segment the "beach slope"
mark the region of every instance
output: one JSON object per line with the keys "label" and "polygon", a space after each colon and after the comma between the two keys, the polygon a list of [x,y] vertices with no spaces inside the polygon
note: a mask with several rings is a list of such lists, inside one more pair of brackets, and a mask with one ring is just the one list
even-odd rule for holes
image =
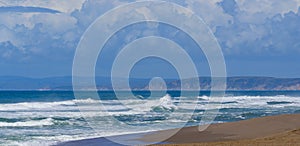
{"label": "beach slope", "polygon": [[[148,133],[127,135],[118,136],[114,136],[114,139],[122,139],[122,141],[130,141],[134,145],[142,145],[146,143],[151,143],[156,142],[163,143],[171,145],[189,145],[193,146],[212,145],[276,145],[300,145],[300,114],[286,114],[288,115],[283,115],[263,117],[253,119],[234,122],[215,124],[210,125],[206,130],[202,131],[198,131],[198,126],[190,127],[186,127],[179,130],[176,134],[162,142],[159,142],[158,139],[160,139],[171,132],[178,129],[165,130],[161,131]],[[93,139],[89,139],[76,141],[66,142],[58,145],[104,145],[102,144],[118,145],[110,142],[104,138],[97,138]]]}
{"label": "beach slope", "polygon": [[[210,125],[205,131],[199,132],[197,127],[189,127],[181,129],[177,134],[166,140],[166,142],[174,144],[195,145],[260,145],[300,145],[300,114],[291,114],[289,115],[284,115],[264,117],[247,120],[240,121],[227,123],[215,124]],[[147,135],[142,139],[145,141],[155,141],[155,139],[166,133],[172,130],[167,130],[165,131],[158,132],[155,134]]]}

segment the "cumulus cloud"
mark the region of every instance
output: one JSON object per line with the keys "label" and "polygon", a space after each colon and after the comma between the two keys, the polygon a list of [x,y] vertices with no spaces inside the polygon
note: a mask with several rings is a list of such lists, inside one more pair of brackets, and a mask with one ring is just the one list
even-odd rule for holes
{"label": "cumulus cloud", "polygon": [[120,5],[129,2],[125,0],[109,0],[111,1],[103,0],[88,0],[83,3],[81,8],[79,9],[74,10],[71,14],[71,16],[75,17],[78,21],[78,27],[85,29],[97,18],[109,10],[110,10]]}
{"label": "cumulus cloud", "polygon": [[25,13],[35,13],[33,12],[42,13],[60,13],[59,11],[51,9],[39,7],[31,7],[15,6],[11,6],[7,7],[0,7],[0,13],[18,12]]}
{"label": "cumulus cloud", "polygon": [[75,10],[76,9],[80,9],[82,5],[85,0],[74,0],[71,2],[68,0],[52,0],[46,1],[42,0],[1,0],[0,2],[0,6],[13,6],[32,7],[40,7],[44,8],[53,9],[61,12],[68,13],[69,13]]}
{"label": "cumulus cloud", "polygon": [[233,19],[232,16],[229,15],[223,12],[223,9],[216,4],[220,2],[220,0],[211,0],[209,1],[205,0],[186,0],[187,8],[191,9],[194,12],[202,18],[207,25],[209,25],[212,30],[215,31],[216,27],[219,26],[226,26]]}
{"label": "cumulus cloud", "polygon": [[[6,51],[0,52],[7,55],[2,55],[2,58],[14,58],[8,56],[12,56],[17,53],[19,57],[13,59],[24,58],[29,56],[33,57],[42,57],[43,59],[58,60],[62,58],[67,58],[72,59],[75,50],[81,36],[90,24],[98,17],[107,11],[117,6],[129,2],[122,0],[123,1],[115,0],[110,1],[104,0],[77,0],[71,3],[67,0],[39,1],[41,0],[17,0],[13,1],[7,0],[1,0],[0,7],[0,20],[1,18],[0,27],[0,37],[1,49]],[[27,53],[19,53],[18,50],[22,50]]]}
{"label": "cumulus cloud", "polygon": [[218,26],[218,27],[215,33],[222,46],[226,53],[233,54],[258,54],[260,55],[264,53],[273,54],[285,53],[294,52],[299,52],[300,48],[299,49],[300,34],[299,29],[296,27],[300,25],[299,4],[297,1],[272,1],[268,0],[258,1],[242,1],[228,0],[224,0],[218,4],[223,8],[224,12],[233,16],[233,21],[231,25],[225,26]]}
{"label": "cumulus cloud", "polygon": [[[14,51],[23,50],[19,55],[24,54],[28,55],[29,54],[40,56],[46,56],[53,53],[57,56],[69,56],[71,59],[81,36],[87,28],[95,19],[109,10],[122,4],[134,1],[132,0],[78,0],[70,2],[69,0],[53,0],[49,1],[31,0],[1,0],[0,7],[11,7],[10,12],[4,13],[0,13],[0,39],[1,47],[6,49],[11,47],[9,53],[3,53],[6,58],[13,55]],[[203,19],[213,31],[221,45],[225,53],[230,54],[273,52],[283,52],[299,50],[300,34],[298,27],[300,24],[300,20],[299,10],[300,0],[279,1],[267,0],[241,0],[237,1],[233,0],[178,0],[172,1],[193,11]],[[139,35],[162,34],[151,30],[140,31],[137,27],[135,31],[130,31],[124,41],[129,42],[135,39]],[[21,13],[20,8],[30,8],[30,13]],[[62,13],[52,13],[52,10],[58,11]],[[46,14],[40,12],[48,10]],[[175,36],[177,32],[171,32]],[[157,30],[162,32],[164,30]]]}
{"label": "cumulus cloud", "polygon": [[[76,28],[76,19],[64,14],[29,14],[30,17],[26,14],[19,15],[14,13],[10,13],[5,15],[0,13],[0,18],[2,18],[3,22],[0,26],[0,32],[1,30],[0,38],[0,42],[5,42],[9,41],[12,45],[6,45],[5,49],[6,48],[10,47],[14,48],[15,47],[26,51],[32,55],[42,55],[47,56],[46,54],[51,50],[59,52],[63,52],[70,47],[74,48],[77,40],[73,38],[78,34],[74,34],[72,37],[70,32],[74,31]],[[14,18],[20,18],[18,19],[12,19]],[[72,43],[71,47],[69,43]]]}
{"label": "cumulus cloud", "polygon": [[299,0],[278,1],[270,0],[250,0],[252,1],[244,0],[238,0],[236,2],[240,10],[243,11],[247,12],[248,14],[252,14],[259,13],[263,14],[267,17],[273,16],[279,13],[280,14],[284,14],[290,12],[290,11],[297,12],[300,2]]}

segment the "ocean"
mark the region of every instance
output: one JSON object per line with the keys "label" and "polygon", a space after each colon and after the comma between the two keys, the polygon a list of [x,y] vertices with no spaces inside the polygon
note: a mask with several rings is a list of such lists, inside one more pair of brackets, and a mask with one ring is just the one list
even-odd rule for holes
{"label": "ocean", "polygon": [[[200,92],[197,97],[181,97],[180,91],[169,91],[166,93],[151,94],[147,91],[133,91],[134,99],[125,91],[121,92],[122,98],[117,97],[113,91],[105,91],[97,92],[102,99],[97,101],[89,91],[81,92],[87,99],[76,99],[72,91],[0,91],[0,145],[51,145],[66,141],[90,138],[151,131],[175,128],[182,126],[197,126],[206,110],[213,110],[214,106],[207,107],[210,92],[206,91]],[[224,98],[218,97],[213,97],[217,102],[212,103],[219,106],[219,111],[213,123],[219,123],[243,120],[253,118],[272,115],[300,113],[300,91],[227,91]],[[91,122],[98,127],[92,128]],[[102,108],[97,108],[101,102]]]}

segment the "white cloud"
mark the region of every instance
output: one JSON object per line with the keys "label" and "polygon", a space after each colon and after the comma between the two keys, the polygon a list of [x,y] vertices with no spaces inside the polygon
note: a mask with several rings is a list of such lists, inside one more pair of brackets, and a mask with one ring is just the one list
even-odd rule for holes
{"label": "white cloud", "polygon": [[47,0],[1,0],[0,6],[27,6],[42,7],[57,10],[61,12],[68,13],[70,13],[76,9],[80,9],[85,0]]}
{"label": "white cloud", "polygon": [[271,53],[273,54],[293,52],[295,51],[299,52],[300,48],[299,42],[300,34],[298,27],[300,24],[300,18],[298,10],[299,8],[299,1],[292,1],[294,0],[286,1],[260,0],[246,1],[237,1],[238,11],[236,14],[233,14],[234,20],[233,24],[229,26],[220,26],[217,31],[216,35],[222,44],[222,46],[226,53],[233,54],[254,54]]}
{"label": "white cloud", "polygon": [[80,9],[73,11],[71,15],[77,19],[79,27],[85,29],[97,18],[102,15],[106,12],[122,4],[126,4],[126,1],[123,2],[122,0],[89,0],[85,2],[84,2],[81,8],[82,9]]}
{"label": "white cloud", "polygon": [[69,15],[63,14],[65,13],[59,14],[50,14],[44,13],[42,14],[34,15],[30,18],[29,22],[30,21],[34,24],[40,23],[43,24],[43,31],[47,33],[55,35],[56,34],[62,34],[69,30],[73,29],[77,26],[76,25],[77,20]]}
{"label": "white cloud", "polygon": [[282,14],[286,13],[290,11],[297,12],[298,8],[300,5],[300,0],[282,0],[284,1],[278,0],[237,0],[236,2],[241,11],[244,11],[248,13],[249,14],[253,14],[257,13],[266,14],[266,16],[270,17],[275,15],[279,13]]}
{"label": "white cloud", "polygon": [[[10,41],[15,46],[21,49],[29,49],[33,53],[41,53],[49,51],[49,48],[65,49],[74,51],[77,43],[82,34],[95,19],[109,10],[122,4],[128,3],[128,1],[122,0],[56,0],[47,1],[35,0],[1,0],[0,6],[30,6],[47,8],[57,10],[63,12],[58,14],[44,13],[0,13],[0,42]],[[269,0],[237,0],[236,2],[239,10],[236,16],[228,15],[219,4],[222,0],[178,0],[175,2],[190,9],[202,18],[215,33],[225,49],[229,52],[245,52],[247,47],[241,48],[241,46],[249,44],[248,49],[253,51],[262,50],[269,50],[275,45],[287,47],[283,43],[285,42],[278,43],[273,41],[276,37],[274,32],[270,33],[274,29],[272,24],[277,24],[278,29],[283,29],[286,38],[292,38],[291,34],[295,31],[296,27],[290,26],[293,30],[284,27],[296,18],[284,15],[290,11],[297,12],[300,5],[300,0],[279,1]],[[152,30],[145,30],[141,31],[137,30],[127,35],[126,40],[130,41],[134,39],[139,35],[150,35],[155,32]],[[149,15],[148,9],[144,7],[135,11],[141,12],[138,17],[154,17]],[[155,14],[165,13],[163,9],[156,9]],[[292,23],[299,26],[300,22],[296,21]],[[122,21],[127,18],[122,19],[112,18],[118,21]],[[290,39],[294,41],[288,43],[295,43],[298,39]],[[180,22],[179,17],[173,19]],[[5,56],[9,56],[8,52]],[[284,19],[285,17],[290,19]]]}
{"label": "white cloud", "polygon": [[3,42],[8,41],[14,38],[14,36],[13,32],[3,25],[0,25],[0,42]]}
{"label": "white cloud", "polygon": [[279,14],[283,15],[291,11],[293,12],[297,12],[298,8],[300,5],[300,0],[289,0],[285,1],[275,0],[237,0],[236,2],[240,11],[238,15],[239,20],[242,22],[249,23],[256,23],[256,24],[260,23],[264,23],[264,19],[271,18],[276,15]]}
{"label": "white cloud", "polygon": [[187,6],[187,7],[193,11],[202,18],[211,28],[214,32],[216,26],[226,26],[231,19],[232,22],[232,16],[229,15],[224,13],[221,7],[220,7],[216,4],[222,0],[208,0],[210,1],[204,0],[186,0]]}
{"label": "white cloud", "polygon": [[34,25],[35,24],[30,21],[29,21],[32,16],[37,14],[31,13],[0,13],[0,24],[5,26],[11,29],[17,24],[23,24],[28,27],[32,28]]}

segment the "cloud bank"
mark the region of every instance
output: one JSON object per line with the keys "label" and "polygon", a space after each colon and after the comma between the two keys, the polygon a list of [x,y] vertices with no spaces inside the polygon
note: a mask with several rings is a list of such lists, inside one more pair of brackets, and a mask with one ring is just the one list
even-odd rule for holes
{"label": "cloud bank", "polygon": [[[49,1],[31,0],[18,0],[14,1],[8,0],[2,0],[0,4],[0,58],[1,62],[10,63],[32,61],[38,61],[42,58],[44,62],[56,64],[59,62],[72,62],[73,55],[81,36],[88,27],[95,19],[109,10],[116,7],[129,2],[135,2],[131,0],[78,0],[70,2],[69,0],[53,0]],[[177,0],[170,1],[190,9],[202,18],[212,30],[220,43],[225,55],[232,56],[246,55],[261,56],[299,54],[300,52],[300,0],[277,1],[271,0],[209,0]],[[131,34],[124,41],[132,40],[134,33],[148,33],[130,30]],[[157,34],[153,31],[149,33]]]}

